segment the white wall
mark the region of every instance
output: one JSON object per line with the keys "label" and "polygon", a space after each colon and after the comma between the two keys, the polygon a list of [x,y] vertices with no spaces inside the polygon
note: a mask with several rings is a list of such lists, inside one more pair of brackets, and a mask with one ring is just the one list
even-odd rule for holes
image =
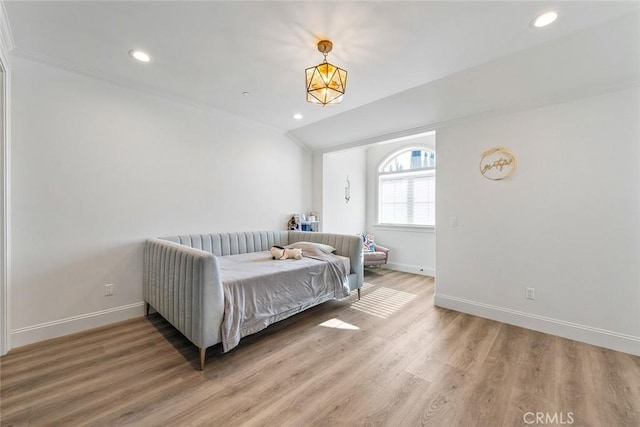
{"label": "white wall", "polygon": [[435,133],[430,133],[421,136],[392,142],[373,145],[367,151],[367,231],[374,236],[376,242],[390,249],[387,268],[418,274],[435,276],[435,230],[416,227],[393,227],[377,225],[377,171],[382,161],[395,152],[405,147],[422,147],[435,150]]}
{"label": "white wall", "polygon": [[[322,214],[320,218],[322,222],[322,230],[326,232],[349,234],[356,234],[364,231],[366,224],[366,156],[363,148],[352,149],[323,154],[322,166],[323,170],[322,177],[323,182],[322,191]],[[350,199],[348,204],[345,200],[345,191],[347,174],[350,182]]]}
{"label": "white wall", "polygon": [[[436,305],[447,307],[615,349],[640,355],[640,88],[634,87],[607,94],[501,116],[470,121],[438,130],[437,217],[442,226],[437,229],[437,268]],[[482,177],[478,169],[480,153],[494,146],[505,146],[518,157],[518,169],[509,180],[491,181]],[[536,300],[525,300],[525,287],[536,288]],[[447,227],[450,216],[458,216],[458,228]]]}
{"label": "white wall", "polygon": [[[12,339],[14,347],[31,342],[142,314],[142,266],[143,242],[148,237],[189,233],[283,229],[291,213],[311,209],[311,154],[278,132],[232,117],[189,107],[19,58],[12,58],[13,73],[12,232],[12,276],[11,291]],[[104,284],[115,283],[115,296],[104,297]]]}

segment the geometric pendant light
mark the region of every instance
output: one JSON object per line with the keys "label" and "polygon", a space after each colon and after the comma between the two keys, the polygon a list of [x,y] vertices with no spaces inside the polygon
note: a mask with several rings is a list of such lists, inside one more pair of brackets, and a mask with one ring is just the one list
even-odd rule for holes
{"label": "geometric pendant light", "polygon": [[332,42],[328,40],[320,40],[317,45],[318,49],[324,56],[324,60],[321,64],[305,69],[306,80],[307,101],[324,106],[328,104],[336,104],[340,103],[345,92],[347,76],[347,71],[328,63],[326,58],[328,53],[332,50]]}

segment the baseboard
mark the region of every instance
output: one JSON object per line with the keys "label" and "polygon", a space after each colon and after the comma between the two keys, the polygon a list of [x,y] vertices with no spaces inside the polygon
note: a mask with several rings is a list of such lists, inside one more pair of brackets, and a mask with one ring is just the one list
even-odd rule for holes
{"label": "baseboard", "polygon": [[394,263],[388,263],[384,265],[383,264],[383,268],[398,271],[415,274],[428,276],[435,277],[435,269],[420,266],[404,264]]}
{"label": "baseboard", "polygon": [[78,332],[102,326],[140,316],[144,315],[144,302],[140,302],[127,305],[71,317],[59,320],[17,329],[11,332],[11,339],[12,349],[29,344]]}
{"label": "baseboard", "polygon": [[523,312],[436,293],[434,300],[437,306],[513,325],[594,345],[640,356],[640,337],[623,334],[574,323]]}

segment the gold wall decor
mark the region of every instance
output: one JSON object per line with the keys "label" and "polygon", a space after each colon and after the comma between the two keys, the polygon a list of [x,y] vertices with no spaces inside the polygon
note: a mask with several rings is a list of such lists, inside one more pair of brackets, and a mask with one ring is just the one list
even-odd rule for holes
{"label": "gold wall decor", "polygon": [[515,171],[517,164],[516,156],[509,150],[503,147],[494,147],[482,153],[480,161],[480,173],[486,178],[492,180],[500,180],[508,177]]}

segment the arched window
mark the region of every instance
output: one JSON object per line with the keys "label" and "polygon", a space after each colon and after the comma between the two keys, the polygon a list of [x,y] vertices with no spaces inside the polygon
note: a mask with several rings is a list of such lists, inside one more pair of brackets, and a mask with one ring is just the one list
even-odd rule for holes
{"label": "arched window", "polygon": [[381,165],[378,170],[378,224],[435,226],[435,171],[436,161],[435,152],[424,148],[405,148],[390,155]]}

